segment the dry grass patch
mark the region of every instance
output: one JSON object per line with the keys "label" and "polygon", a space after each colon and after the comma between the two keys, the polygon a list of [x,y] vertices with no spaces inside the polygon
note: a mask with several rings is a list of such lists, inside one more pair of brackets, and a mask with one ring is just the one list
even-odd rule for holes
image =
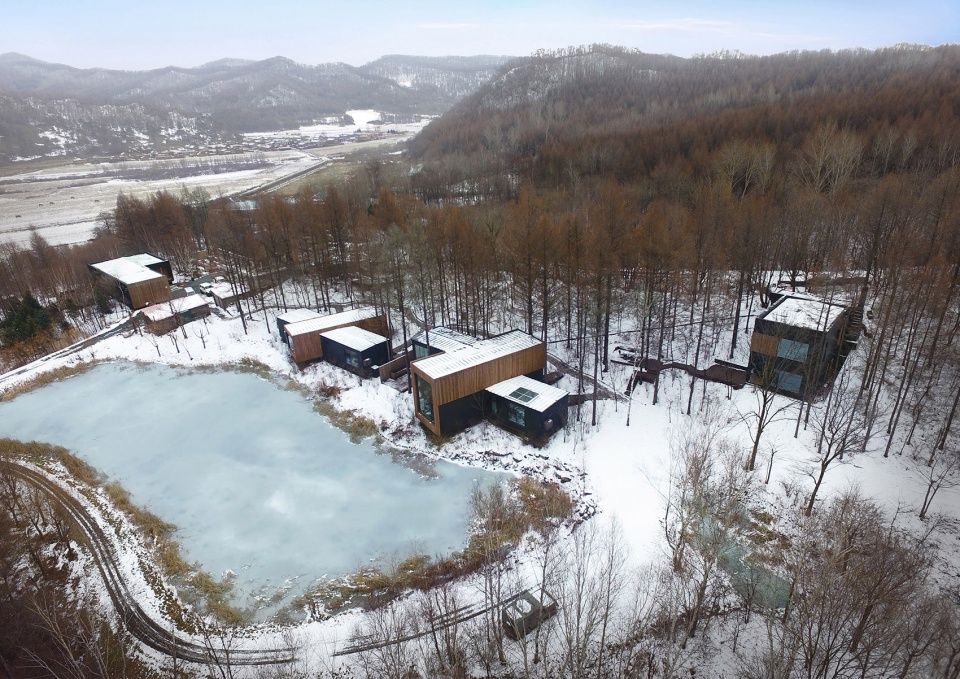
{"label": "dry grass patch", "polygon": [[89,361],[66,366],[62,366],[48,370],[25,382],[13,385],[0,392],[0,401],[8,401],[20,395],[55,382],[80,374],[99,364],[99,361]]}

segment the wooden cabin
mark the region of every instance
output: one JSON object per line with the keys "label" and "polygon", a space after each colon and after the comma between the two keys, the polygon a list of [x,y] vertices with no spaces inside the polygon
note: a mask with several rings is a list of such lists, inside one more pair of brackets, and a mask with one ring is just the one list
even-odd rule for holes
{"label": "wooden cabin", "polygon": [[235,288],[229,281],[221,281],[211,285],[209,292],[213,299],[216,306],[222,309],[228,309],[235,308],[240,300],[248,299],[254,295],[254,291],[243,287]]}
{"label": "wooden cabin", "polygon": [[299,365],[324,357],[320,334],[341,327],[357,326],[383,337],[389,337],[389,328],[386,316],[377,312],[372,306],[355,309],[288,324],[284,326],[293,360]]}
{"label": "wooden cabin", "polygon": [[489,396],[487,411],[491,420],[530,441],[543,444],[554,432],[566,426],[569,403],[569,395],[566,391],[533,379],[524,375],[520,375],[490,386],[485,390]]}
{"label": "wooden cabin", "polygon": [[98,283],[134,311],[152,305],[171,300],[170,279],[166,275],[141,264],[136,260],[148,257],[152,259],[158,259],[148,255],[141,255],[130,257],[123,257],[89,265],[90,270],[98,279]]}
{"label": "wooden cabin", "polygon": [[473,344],[414,360],[412,364],[415,415],[426,428],[438,436],[453,434],[484,417],[486,401],[484,390],[500,382],[521,375],[541,379],[546,361],[546,348],[544,343],[518,329],[484,340],[477,340]]}
{"label": "wooden cabin", "polygon": [[164,334],[193,321],[209,316],[210,310],[208,302],[202,295],[195,294],[171,300],[167,302],[146,307],[140,311],[143,316],[146,329],[155,334]]}
{"label": "wooden cabin", "polygon": [[836,360],[849,318],[848,309],[841,305],[803,295],[790,295],[783,297],[757,317],[750,345],[750,382],[773,389],[786,395],[807,398],[824,383]]}
{"label": "wooden cabin", "polygon": [[363,378],[370,377],[378,367],[390,360],[390,350],[388,340],[384,337],[357,326],[347,326],[320,333],[322,351],[324,360],[356,374]]}
{"label": "wooden cabin", "polygon": [[293,309],[276,316],[276,326],[281,340],[289,346],[288,336],[284,329],[286,325],[297,322],[319,318],[324,314],[308,309]]}

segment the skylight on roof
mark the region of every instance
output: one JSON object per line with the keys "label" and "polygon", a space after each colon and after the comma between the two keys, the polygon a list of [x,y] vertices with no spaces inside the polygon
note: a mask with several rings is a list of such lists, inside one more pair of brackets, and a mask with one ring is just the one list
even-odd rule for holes
{"label": "skylight on roof", "polygon": [[524,387],[520,387],[509,394],[509,397],[522,403],[528,403],[534,399],[537,398],[538,394]]}

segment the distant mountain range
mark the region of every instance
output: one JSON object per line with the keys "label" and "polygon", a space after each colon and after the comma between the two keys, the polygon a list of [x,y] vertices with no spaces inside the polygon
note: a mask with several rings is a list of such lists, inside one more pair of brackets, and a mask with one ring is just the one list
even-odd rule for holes
{"label": "distant mountain range", "polygon": [[496,56],[446,57],[386,56],[358,68],[340,62],[310,66],[279,57],[258,61],[223,59],[194,68],[170,67],[146,71],[122,71],[103,69],[82,69],[44,62],[17,53],[0,54],[0,162],[43,156],[114,157],[126,151],[158,150],[228,140],[244,132],[289,129],[344,115],[350,109],[377,109],[399,119],[416,114],[439,114],[492,78],[512,57]]}

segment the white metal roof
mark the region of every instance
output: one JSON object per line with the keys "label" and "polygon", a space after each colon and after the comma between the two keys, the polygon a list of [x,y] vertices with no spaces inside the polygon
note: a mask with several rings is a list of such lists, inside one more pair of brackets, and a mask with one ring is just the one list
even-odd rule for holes
{"label": "white metal roof", "polygon": [[444,326],[439,326],[428,331],[426,330],[419,332],[411,340],[445,352],[455,351],[466,346],[473,346],[482,340],[472,336]]}
{"label": "white metal roof", "polygon": [[322,317],[323,316],[319,313],[310,309],[303,309],[299,308],[290,310],[276,317],[277,321],[282,321],[286,323],[294,323]]}
{"label": "white metal roof", "polygon": [[387,342],[387,339],[381,336],[357,326],[345,326],[347,327],[338,328],[321,333],[321,337],[328,339],[348,347],[357,351],[364,351],[370,348]]}
{"label": "white metal roof", "polygon": [[132,284],[154,279],[165,278],[162,274],[153,271],[127,258],[120,258],[92,264],[92,267],[126,285]]}
{"label": "white metal roof", "polygon": [[539,340],[519,330],[514,330],[492,338],[478,341],[472,346],[465,346],[456,350],[427,357],[416,361],[419,370],[428,377],[435,379],[517,352],[530,347],[542,344]]}
{"label": "white metal roof", "polygon": [[843,306],[829,303],[823,300],[805,296],[789,296],[783,298],[763,315],[764,319],[790,326],[823,331],[829,329],[845,310]]}
{"label": "white metal roof", "polygon": [[139,265],[146,267],[162,263],[165,261],[147,253],[140,253],[142,254],[133,255],[123,258],[125,259]]}
{"label": "white metal roof", "polygon": [[486,391],[520,404],[525,407],[539,412],[543,412],[566,396],[568,396],[567,392],[558,388],[522,375],[500,382],[487,388]]}
{"label": "white metal roof", "polygon": [[154,322],[172,317],[175,313],[179,313],[203,307],[208,306],[207,300],[201,295],[197,294],[187,296],[142,308],[141,312],[150,320]]}
{"label": "white metal roof", "polygon": [[322,332],[329,329],[375,317],[377,313],[373,307],[364,307],[357,309],[349,310],[316,318],[289,324],[285,326],[286,333],[292,336],[313,332]]}

